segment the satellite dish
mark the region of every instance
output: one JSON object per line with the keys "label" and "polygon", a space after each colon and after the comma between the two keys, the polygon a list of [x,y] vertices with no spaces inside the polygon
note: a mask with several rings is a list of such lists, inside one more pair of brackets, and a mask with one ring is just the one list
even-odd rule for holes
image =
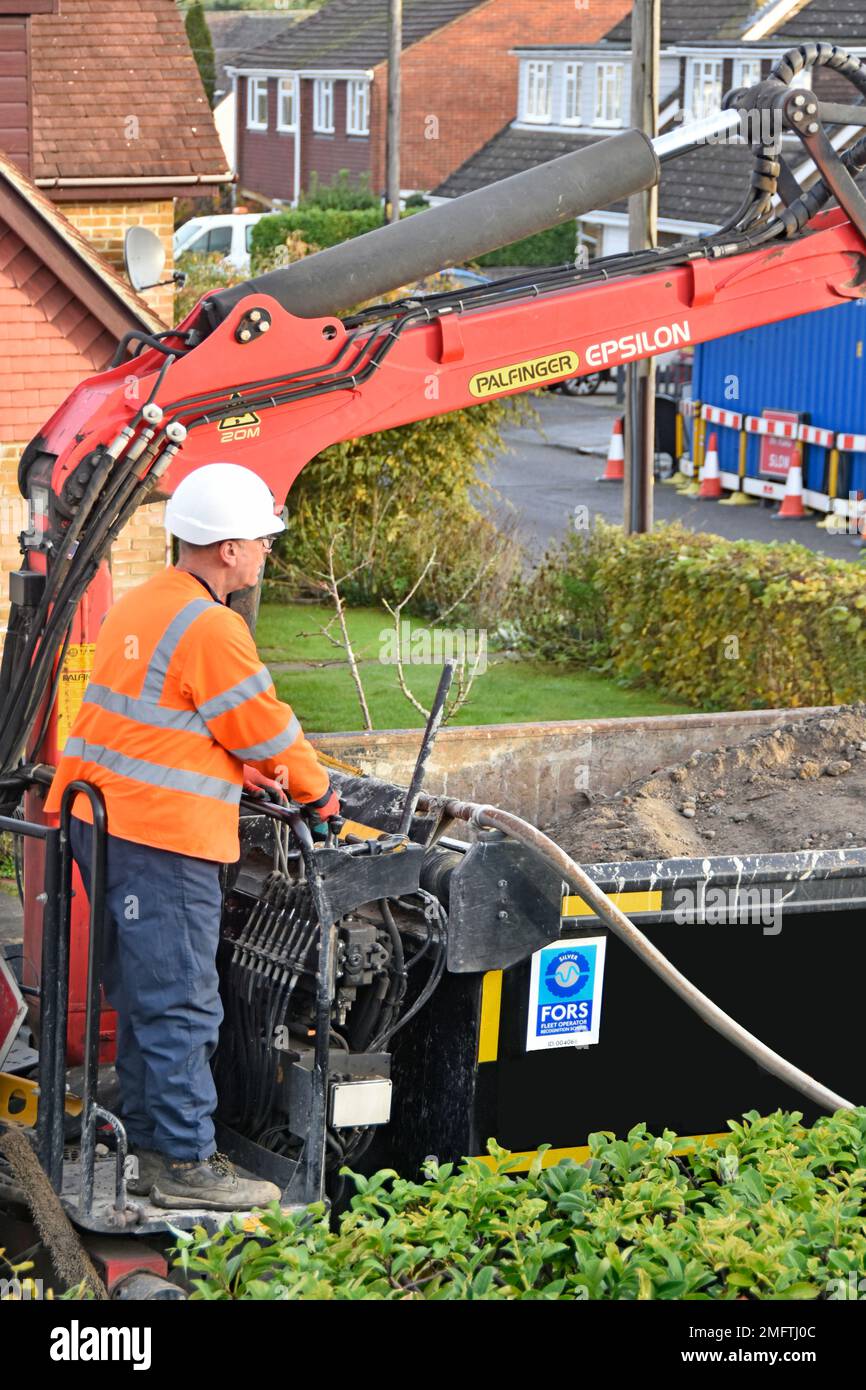
{"label": "satellite dish", "polygon": [[165,264],[166,252],[162,242],[154,232],[143,226],[137,225],[126,230],[124,241],[124,260],[127,275],[132,286],[137,292],[158,286]]}

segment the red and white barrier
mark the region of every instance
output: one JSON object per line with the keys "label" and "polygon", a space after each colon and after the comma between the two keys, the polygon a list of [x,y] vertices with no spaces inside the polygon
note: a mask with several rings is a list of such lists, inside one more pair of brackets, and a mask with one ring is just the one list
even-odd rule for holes
{"label": "red and white barrier", "polygon": [[807,424],[800,424],[798,437],[800,441],[825,448],[833,448],[837,437],[833,431]]}
{"label": "red and white barrier", "polygon": [[753,434],[770,435],[775,437],[796,440],[798,436],[798,430],[803,427],[796,421],[783,421],[767,417],[758,417],[746,415],[744,423],[746,431]]}
{"label": "red and white barrier", "polygon": [[707,422],[738,430],[742,429],[742,415],[737,412],[709,405],[703,405],[701,411],[702,416]]}
{"label": "red and white barrier", "polygon": [[[781,504],[776,516],[783,520],[802,519],[808,516],[807,509],[825,513],[828,518],[819,524],[828,527],[833,514],[860,522],[861,532],[866,536],[866,500],[850,494],[846,499],[803,487],[803,448],[810,447],[866,454],[866,434],[839,432],[791,419],[780,418],[771,414],[754,416],[704,403],[681,401],[680,414],[688,418],[699,416],[708,424],[754,435],[769,436],[798,442],[802,446],[796,461],[790,464],[786,478],[757,477],[721,470],[719,465],[717,435],[710,435],[702,469],[696,470],[691,460],[683,456],[678,465],[679,473],[693,479],[689,492],[705,498],[746,501],[746,496],[773,499]],[[699,489],[696,482],[698,471],[701,480]],[[724,499],[725,490],[732,495]]]}

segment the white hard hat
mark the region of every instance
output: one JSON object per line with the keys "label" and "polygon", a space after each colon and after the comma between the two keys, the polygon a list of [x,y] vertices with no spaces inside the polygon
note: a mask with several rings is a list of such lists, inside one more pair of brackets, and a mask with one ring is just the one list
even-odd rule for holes
{"label": "white hard hat", "polygon": [[274,514],[274,498],[266,483],[252,470],[236,464],[219,462],[198,467],[180,482],[166,506],[165,527],[171,535],[195,545],[207,545],[230,539],[254,539],[285,530],[283,521]]}

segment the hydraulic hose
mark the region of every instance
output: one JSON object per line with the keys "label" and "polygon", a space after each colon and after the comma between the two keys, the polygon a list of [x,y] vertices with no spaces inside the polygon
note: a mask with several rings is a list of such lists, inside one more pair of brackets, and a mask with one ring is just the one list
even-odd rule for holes
{"label": "hydraulic hose", "polygon": [[708,1025],[770,1073],[829,1112],[856,1108],[853,1103],[824,1086],[767,1046],[728,1015],[674,966],[607,896],[578,864],[542,832],[518,816],[494,807],[424,795],[418,803],[424,809],[437,810],[475,826],[499,830],[525,845],[546,860],[590,905],[599,918],[675,993]]}

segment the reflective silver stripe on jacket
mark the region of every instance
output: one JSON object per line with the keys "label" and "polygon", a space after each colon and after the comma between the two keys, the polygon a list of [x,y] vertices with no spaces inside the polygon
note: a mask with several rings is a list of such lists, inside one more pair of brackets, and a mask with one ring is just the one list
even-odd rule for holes
{"label": "reflective silver stripe on jacket", "polygon": [[167,671],[178,644],[189,627],[201,613],[213,607],[214,601],[209,599],[195,599],[178,611],[155,647],[149,663],[140,696],[142,700],[158,703],[162,694]]}
{"label": "reflective silver stripe on jacket", "polygon": [[293,716],[282,732],[263,742],[246,748],[232,748],[228,750],[236,757],[244,761],[257,761],[267,759],[288,748],[297,738],[301,731],[299,721]]}
{"label": "reflective silver stripe on jacket", "polygon": [[197,710],[203,719],[209,721],[231,711],[248,700],[268,689],[273,682],[270,673],[263,665],[260,670],[246,677],[231,687],[201,704]]}
{"label": "reflective silver stripe on jacket", "polygon": [[141,698],[120,694],[103,685],[90,682],[85,693],[84,702],[94,704],[110,712],[143,724],[201,735],[210,738],[210,732],[204,719],[197,710],[172,709]]}
{"label": "reflective silver stripe on jacket", "polygon": [[211,737],[210,732],[204,719],[196,710],[178,710],[159,705],[168,668],[180,639],[199,615],[213,605],[213,600],[195,599],[187,604],[175,614],[153,651],[145,673],[145,677],[140,696],[123,695],[104,685],[89,684],[83,700],[136,722],[155,727],[171,729]]}
{"label": "reflective silver stripe on jacket", "polygon": [[231,803],[240,803],[241,785],[214,777],[131,757],[116,750],[96,744],[91,744],[79,737],[69,737],[64,748],[64,755],[94,763],[131,780]]}

